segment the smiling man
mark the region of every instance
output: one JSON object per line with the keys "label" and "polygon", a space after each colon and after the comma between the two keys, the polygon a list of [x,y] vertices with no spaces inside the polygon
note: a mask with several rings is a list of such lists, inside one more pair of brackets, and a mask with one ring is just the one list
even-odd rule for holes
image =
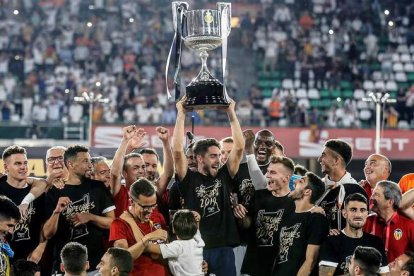
{"label": "smiling man", "polygon": [[371,197],[373,206],[372,211],[376,213],[369,217],[363,231],[368,232],[382,239],[386,247],[388,262],[392,262],[407,250],[414,250],[414,221],[413,221],[397,212],[401,202],[402,195],[398,184],[391,181],[379,181],[376,186]]}
{"label": "smiling man", "polygon": [[232,189],[232,180],[238,171],[244,148],[244,141],[241,129],[235,111],[235,103],[232,99],[230,105],[226,110],[230,123],[233,141],[233,147],[225,164],[220,167],[220,159],[221,153],[218,141],[210,138],[199,140],[195,143],[193,148],[197,163],[197,172],[190,170],[184,151],[184,141],[185,110],[183,104],[184,100],[182,98],[177,104],[177,117],[172,142],[173,156],[180,189],[185,200],[185,208],[197,211],[201,216],[200,231],[206,245],[203,255],[209,266],[209,273],[220,275],[236,275],[235,259],[232,247],[239,244],[239,236],[229,199]]}
{"label": "smiling man", "polygon": [[[15,252],[15,257],[13,261],[21,258],[30,260],[38,263],[42,256],[46,245],[41,238],[41,228],[46,218],[44,215],[45,197],[42,195],[28,204],[26,214],[17,224],[15,228],[14,234],[10,237],[9,241]],[[29,179],[27,178],[28,170],[28,166],[27,153],[25,148],[15,145],[5,148],[2,156],[4,163],[4,169],[6,176],[0,179],[0,195],[4,195],[11,199],[18,206],[26,196],[30,193],[33,186],[28,183]]]}
{"label": "smiling man", "polygon": [[[49,218],[44,225],[43,232],[44,236],[49,239],[54,236],[55,238],[55,259],[59,261],[59,256],[56,255],[68,241],[76,241],[86,246],[90,252],[95,252],[90,257],[90,270],[94,270],[99,262],[100,258],[104,253],[106,249],[103,240],[105,236],[104,228],[108,230],[114,217],[114,206],[110,192],[102,182],[87,178],[86,176],[92,169],[91,159],[88,148],[80,145],[75,145],[67,148],[64,154],[64,161],[68,171],[68,176],[63,189],[51,188],[46,195],[46,214]],[[58,264],[55,264],[55,269],[58,270]]]}
{"label": "smiling man", "polygon": [[6,240],[6,236],[13,234],[14,228],[17,223],[20,219],[20,214],[19,210],[15,204],[11,200],[5,196],[0,196],[0,265],[0,275],[10,275],[10,258],[13,258],[14,254],[13,250],[10,247]]}
{"label": "smiling man", "polygon": [[241,270],[242,274],[246,274],[255,276],[270,275],[277,252],[277,247],[279,244],[277,233],[280,227],[282,221],[286,218],[287,214],[292,214],[295,209],[295,205],[293,201],[289,196],[290,191],[289,186],[289,182],[294,169],[294,164],[292,160],[286,157],[278,157],[272,156],[266,173],[267,185],[265,189],[259,189],[254,192],[254,201],[249,211],[239,203],[235,208],[235,214],[237,218],[243,219],[247,214],[253,218],[252,229],[254,236],[250,243],[248,244],[246,253]]}
{"label": "smiling man", "polygon": [[391,173],[392,166],[390,160],[386,156],[379,154],[371,154],[365,162],[364,170],[365,180],[361,180],[360,184],[364,189],[367,192],[368,198],[371,198],[372,192],[378,182],[383,180],[387,180]]}
{"label": "smiling man", "polygon": [[138,226],[140,238],[136,238],[132,229],[128,222],[120,218],[115,219],[112,224],[110,230],[110,235],[109,240],[113,242],[114,246],[126,249],[131,253],[134,260],[133,270],[130,275],[143,276],[162,276],[169,275],[168,269],[166,265],[156,260],[160,256],[151,256],[148,254],[142,254],[149,240],[167,239],[167,233],[163,229],[167,228],[163,216],[158,212],[153,212],[157,206],[157,199],[155,187],[150,181],[144,178],[140,178],[130,186],[130,197],[131,205],[128,210],[129,214],[133,217],[133,223]]}

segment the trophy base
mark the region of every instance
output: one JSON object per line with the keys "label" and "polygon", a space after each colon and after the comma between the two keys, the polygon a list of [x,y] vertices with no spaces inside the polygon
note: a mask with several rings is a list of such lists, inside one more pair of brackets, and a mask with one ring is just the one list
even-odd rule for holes
{"label": "trophy base", "polygon": [[191,110],[214,109],[223,109],[227,108],[230,104],[224,92],[224,87],[222,83],[215,79],[211,80],[206,81],[202,81],[192,82],[186,87],[186,99],[184,103],[185,110]]}

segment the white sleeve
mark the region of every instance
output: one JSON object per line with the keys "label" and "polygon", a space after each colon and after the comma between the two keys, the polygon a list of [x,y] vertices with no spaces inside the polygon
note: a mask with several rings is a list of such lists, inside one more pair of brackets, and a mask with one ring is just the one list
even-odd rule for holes
{"label": "white sleeve", "polygon": [[266,189],[267,181],[265,177],[260,169],[255,157],[254,154],[250,154],[246,156],[247,160],[248,168],[251,179],[255,189],[256,190]]}
{"label": "white sleeve", "polygon": [[166,244],[160,244],[160,248],[161,254],[164,259],[166,258],[170,258],[177,257],[182,254],[183,250],[182,244],[178,241],[173,241],[173,242]]}

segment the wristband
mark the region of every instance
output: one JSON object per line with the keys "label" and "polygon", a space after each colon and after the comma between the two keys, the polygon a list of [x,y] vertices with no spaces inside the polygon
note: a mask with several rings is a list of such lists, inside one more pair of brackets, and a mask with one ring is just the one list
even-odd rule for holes
{"label": "wristband", "polygon": [[22,199],[21,205],[25,204],[29,205],[30,203],[36,199],[36,198],[32,193],[28,193],[30,194],[27,194],[23,200]]}

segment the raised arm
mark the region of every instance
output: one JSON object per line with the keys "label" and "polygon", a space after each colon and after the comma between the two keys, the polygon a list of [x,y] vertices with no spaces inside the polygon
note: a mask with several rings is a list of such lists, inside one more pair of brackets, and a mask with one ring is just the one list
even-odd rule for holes
{"label": "raised arm", "polygon": [[400,207],[400,208],[403,212],[405,209],[412,208],[414,204],[414,189],[410,189],[412,190],[409,190],[402,195],[402,199]]}
{"label": "raised arm", "polygon": [[142,144],[142,140],[146,133],[141,128],[137,129],[135,125],[131,125],[123,128],[123,136],[120,144],[114,156],[113,161],[111,165],[111,178],[110,185],[112,197],[113,196],[117,195],[120,189],[121,185],[121,179],[122,171],[124,163],[124,157],[127,152],[128,148],[130,148],[132,143],[137,144]]}
{"label": "raised arm", "polygon": [[183,105],[185,99],[184,97],[179,101],[178,101],[176,105],[177,109],[177,115],[176,122],[172,139],[172,152],[175,169],[177,175],[180,181],[183,180],[186,175],[188,166],[184,151],[184,135],[185,115],[185,111]]}
{"label": "raised arm", "polygon": [[260,169],[255,156],[254,154],[253,145],[255,137],[255,136],[254,132],[250,129],[243,131],[243,135],[245,140],[245,151],[248,167],[250,177],[254,186],[255,190],[265,189],[267,184],[267,182],[266,177],[265,177]]}
{"label": "raised arm", "polygon": [[157,134],[163,145],[163,172],[158,180],[156,184],[158,189],[157,190],[158,196],[162,196],[166,188],[174,173],[174,166],[170,143],[169,140],[169,132],[167,128],[161,127],[160,126],[156,128],[156,130]]}
{"label": "raised arm", "polygon": [[228,159],[226,163],[231,177],[235,176],[238,170],[243,156],[243,152],[245,144],[241,128],[235,112],[235,102],[231,99],[227,112],[231,128],[233,141],[233,147],[229,155]]}

